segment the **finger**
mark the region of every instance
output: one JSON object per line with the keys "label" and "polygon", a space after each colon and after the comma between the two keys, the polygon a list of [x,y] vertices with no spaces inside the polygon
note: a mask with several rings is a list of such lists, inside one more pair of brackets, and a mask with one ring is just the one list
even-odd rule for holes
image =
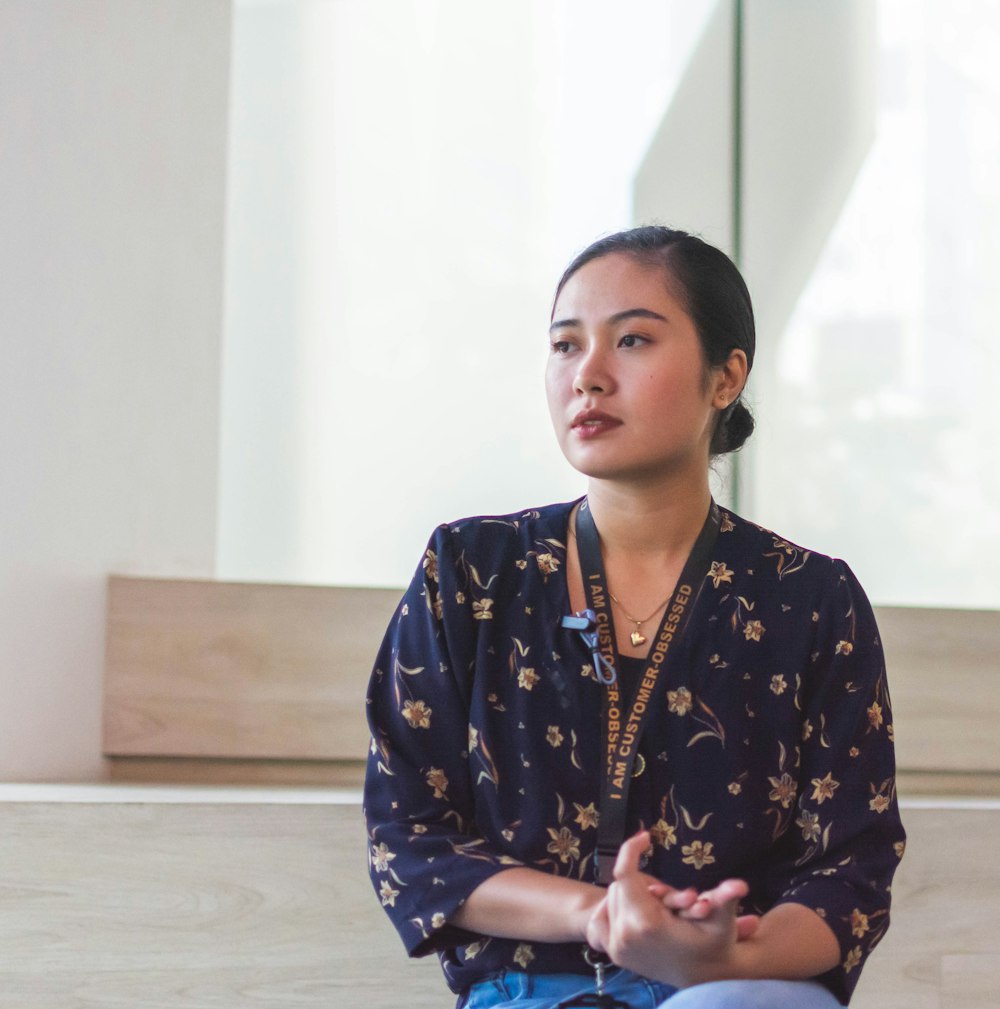
{"label": "finger", "polygon": [[739,879],[725,879],[714,889],[720,901],[729,901],[735,899],[741,899],[749,894],[749,886],[745,880]]}
{"label": "finger", "polygon": [[749,888],[745,881],[737,879],[728,879],[723,881],[714,888],[699,894],[696,901],[683,911],[682,916],[691,920],[704,921],[717,918],[721,920],[737,914],[739,901],[748,894]]}
{"label": "finger", "polygon": [[674,890],[675,888],[661,879],[643,871],[642,875],[651,892],[661,893]]}
{"label": "finger", "polygon": [[758,930],[760,923],[760,917],[756,915],[745,915],[737,918],[736,922],[737,934],[737,942],[751,938]]}
{"label": "finger", "polygon": [[647,888],[649,893],[659,898],[663,898],[675,892],[674,888],[665,883],[654,878],[647,879]]}
{"label": "finger", "polygon": [[692,887],[680,890],[644,872],[642,877],[646,884],[649,893],[673,909],[689,906],[697,897],[697,891]]}
{"label": "finger", "polygon": [[709,899],[716,905],[746,896],[749,891],[749,887],[745,880],[738,879],[727,879],[722,881],[710,890],[702,892],[699,896]]}
{"label": "finger", "polygon": [[705,901],[714,907],[720,907],[735,900],[740,900],[748,894],[749,886],[744,880],[736,879],[728,879],[721,882],[714,888],[699,894],[699,901]]}
{"label": "finger", "polygon": [[663,906],[673,911],[685,911],[691,908],[697,900],[697,892],[692,888],[688,888],[684,890],[674,890],[660,898]]}
{"label": "finger", "polygon": [[649,834],[645,831],[640,831],[625,841],[619,850],[612,876],[617,880],[626,875],[639,873],[639,865],[641,856],[648,846],[649,842]]}
{"label": "finger", "polygon": [[716,908],[714,904],[703,896],[698,896],[688,907],[684,908],[683,917],[700,921],[708,917],[715,912]]}

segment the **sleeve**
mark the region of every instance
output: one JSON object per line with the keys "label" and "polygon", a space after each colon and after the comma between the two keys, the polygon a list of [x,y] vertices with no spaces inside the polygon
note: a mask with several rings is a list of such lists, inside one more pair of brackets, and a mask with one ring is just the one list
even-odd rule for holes
{"label": "sleeve", "polygon": [[801,692],[804,718],[800,759],[800,788],[795,819],[781,841],[782,855],[769,875],[769,889],[775,903],[798,902],[816,911],[833,931],[841,947],[841,964],[819,978],[845,1005],[857,983],[864,961],[888,929],[891,881],[906,844],[896,796],[892,719],[882,648],[872,609],[861,587],[845,563],[833,561],[830,587],[813,618],[816,634]]}
{"label": "sleeve", "polygon": [[474,799],[468,764],[469,689],[474,671],[477,616],[474,602],[466,597],[460,572],[465,556],[453,557],[453,532],[445,525],[435,531],[415,575],[388,628],[370,680],[366,709],[372,738],[367,767],[364,800],[369,846],[369,869],[373,886],[411,957],[466,943],[477,936],[450,924],[449,919],[476,887],[500,870],[520,863],[508,856],[495,853],[477,833],[473,815]]}

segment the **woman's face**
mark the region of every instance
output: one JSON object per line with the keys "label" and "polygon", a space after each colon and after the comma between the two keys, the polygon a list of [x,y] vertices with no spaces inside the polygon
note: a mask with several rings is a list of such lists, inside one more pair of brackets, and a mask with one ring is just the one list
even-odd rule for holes
{"label": "woman's face", "polygon": [[662,269],[646,266],[623,254],[610,254],[584,265],[566,282],[554,306],[546,380],[548,404],[560,447],[571,465],[592,479],[656,480],[670,474],[706,468],[717,408],[727,403],[723,369],[707,369],[696,327],[680,302],[669,293]]}

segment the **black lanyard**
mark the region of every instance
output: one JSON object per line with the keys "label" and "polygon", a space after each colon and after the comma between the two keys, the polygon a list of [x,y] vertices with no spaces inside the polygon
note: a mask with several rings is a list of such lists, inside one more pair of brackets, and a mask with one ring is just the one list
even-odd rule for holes
{"label": "black lanyard", "polygon": [[[635,686],[626,719],[622,718],[623,705],[617,676],[604,680],[606,688],[603,715],[603,735],[605,766],[599,812],[595,875],[600,886],[610,884],[615,859],[624,838],[629,784],[654,692],[672,644],[681,638],[708,570],[721,519],[719,510],[713,500],[706,519],[667,604],[643,672]],[[615,671],[619,668],[618,653],[597,528],[585,498],[577,512],[575,525],[580,566],[588,601],[596,621],[597,651],[602,665]]]}

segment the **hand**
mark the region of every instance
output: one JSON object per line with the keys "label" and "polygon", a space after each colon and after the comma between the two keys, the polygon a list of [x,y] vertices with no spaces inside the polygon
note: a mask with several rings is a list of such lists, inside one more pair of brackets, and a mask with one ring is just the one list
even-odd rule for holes
{"label": "hand", "polygon": [[[745,882],[735,879],[728,879],[723,881],[714,889],[697,894],[696,898],[691,905],[683,910],[682,916],[697,920],[704,920],[715,910],[723,907],[735,898],[737,902],[746,896],[747,890]],[[760,915],[750,914],[736,917],[737,941],[743,941],[752,937],[758,930],[760,923]]]}
{"label": "hand", "polygon": [[732,950],[743,934],[750,935],[756,926],[756,919],[749,915],[738,926],[736,912],[739,900],[749,891],[746,882],[729,879],[712,890],[698,895],[692,890],[679,891],[654,881],[639,871],[639,859],[649,842],[648,833],[642,832],[623,843],[615,866],[614,879],[604,900],[594,909],[587,927],[587,938],[591,946],[608,954],[615,963],[649,977],[680,986],[726,976]]}
{"label": "hand", "polygon": [[[682,917],[701,920],[708,916],[714,908],[721,907],[735,897],[739,900],[746,895],[746,887],[742,881],[733,879],[725,880],[713,889],[699,893],[692,887],[680,891],[653,877],[647,877],[649,881],[649,892],[661,899],[665,907],[682,913]],[[760,923],[759,915],[752,914],[740,916],[736,919],[738,942],[752,937],[756,932]]]}
{"label": "hand", "polygon": [[[692,887],[681,890],[672,887],[657,878],[639,873],[645,880],[648,892],[662,903],[663,907],[675,912],[684,912],[692,908],[699,899],[699,893]],[[586,928],[586,937],[591,948],[606,954],[605,942],[609,927],[607,894],[605,890],[605,896],[596,906],[590,909],[590,920]],[[699,913],[699,917],[703,917],[704,913]]]}

